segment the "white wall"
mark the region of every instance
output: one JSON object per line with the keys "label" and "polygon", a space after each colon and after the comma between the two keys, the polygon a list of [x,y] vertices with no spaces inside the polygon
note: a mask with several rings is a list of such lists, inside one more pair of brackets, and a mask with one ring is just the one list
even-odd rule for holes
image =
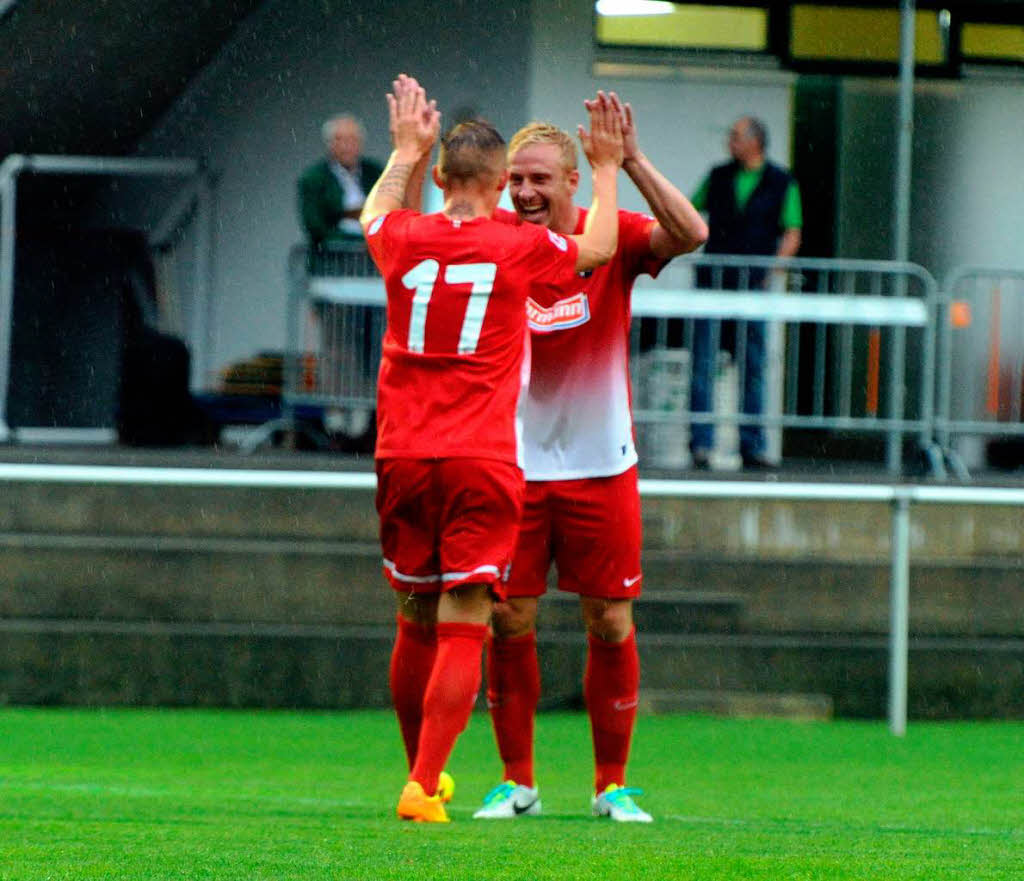
{"label": "white wall", "polygon": [[321,155],[320,123],[335,112],[348,111],[362,118],[367,130],[366,154],[385,160],[390,150],[384,97],[395,74],[403,71],[418,76],[447,113],[472,105],[506,131],[512,131],[525,118],[528,44],[528,0],[503,2],[499,18],[489,4],[432,0],[370,4],[347,0],[270,0],[241,25],[241,29],[141,145],[140,154],[199,156],[219,175],[215,224],[216,245],[212,319],[214,327],[212,366],[217,368],[265,349],[281,349],[285,343],[286,259],[289,248],[303,238],[296,210],[295,183],[302,169]]}
{"label": "white wall", "polygon": [[[915,89],[911,207],[910,260],[927,268],[942,287],[951,269],[970,264],[1021,268],[1024,264],[1024,174],[1020,169],[1020,133],[1024,128],[1024,87],[1020,82],[966,81],[919,81]],[[892,255],[891,215],[894,195],[897,101],[895,85],[889,80],[849,80],[843,82],[839,155],[838,254],[848,257],[891,259]],[[954,331],[951,372],[951,414],[958,419],[990,419],[985,409],[989,379],[992,313],[987,285],[978,290],[956,291],[956,297],[969,296],[972,316],[970,327]],[[1018,330],[1024,323],[1024,301],[1007,293],[1002,304],[998,350],[1002,383],[1017,382],[1024,353],[1024,343]],[[978,466],[982,459],[982,445],[973,443],[960,448],[969,466]]]}
{"label": "white wall", "polygon": [[[1022,265],[1021,232],[1024,225],[1024,175],[1020,171],[1020,132],[1024,126],[1024,86],[1019,82],[963,81],[919,81],[915,89],[911,214],[910,259],[928,269],[940,282],[951,267],[967,263]],[[892,258],[891,212],[894,195],[897,105],[896,87],[892,81],[847,79],[843,82],[840,114],[839,175],[837,252],[840,256],[885,259]]]}

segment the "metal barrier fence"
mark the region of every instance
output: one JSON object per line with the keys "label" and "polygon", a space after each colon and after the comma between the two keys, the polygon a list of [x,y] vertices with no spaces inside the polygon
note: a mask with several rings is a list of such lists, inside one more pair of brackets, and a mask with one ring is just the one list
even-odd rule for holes
{"label": "metal barrier fence", "polygon": [[656,279],[640,277],[633,294],[633,341],[634,413],[638,432],[655,464],[686,466],[686,434],[707,425],[773,434],[778,455],[780,428],[856,432],[884,438],[888,471],[896,474],[902,466],[904,436],[914,436],[933,471],[942,471],[942,460],[932,442],[935,314],[938,295],[933,277],[917,265],[893,262],[701,255],[672,261]]}
{"label": "metal barrier fence", "polygon": [[[955,470],[964,478],[969,473],[964,460],[977,461],[985,453],[976,445],[986,438],[1019,438],[1024,435],[1024,270],[966,266],[953,270],[947,277],[943,286],[938,319],[938,382],[935,424],[935,438]],[[963,447],[973,443],[976,449],[965,451]],[[1022,450],[1015,455],[1023,462]]]}
{"label": "metal barrier fence", "polygon": [[[262,426],[243,443],[242,452],[252,452],[282,432],[303,432],[321,447],[329,444],[325,432],[343,431],[353,436],[364,432],[376,406],[376,379],[385,319],[386,298],[382,280],[362,240],[332,243],[322,250],[312,250],[302,244],[292,248],[288,261],[288,298],[286,322],[286,354],[284,359],[281,416]],[[323,413],[320,425],[297,418],[300,408],[307,412],[316,411]]]}
{"label": "metal barrier fence", "polygon": [[[942,460],[933,445],[936,286],[930,275],[918,266],[884,262],[716,256],[705,255],[672,261],[656,280],[642,277],[634,290],[631,370],[634,382],[634,413],[642,454],[655,465],[686,467],[688,431],[696,421],[711,423],[720,431],[746,425],[777,434],[783,428],[856,431],[885,439],[887,467],[894,473],[901,469],[904,437],[914,436],[935,471],[942,472]],[[284,417],[249,442],[257,446],[279,427],[295,427],[294,412],[298,406],[322,406],[326,426],[341,425],[355,413],[373,410],[385,294],[378,272],[359,242],[312,256],[300,246],[291,255],[288,323],[289,357],[285,368]],[[737,404],[721,404],[711,412],[692,405],[693,353],[711,364],[711,373],[731,379]],[[742,391],[760,361],[766,362],[765,409],[743,408]],[[722,371],[716,352],[729,351],[731,368]],[[733,343],[721,345],[728,334]]]}

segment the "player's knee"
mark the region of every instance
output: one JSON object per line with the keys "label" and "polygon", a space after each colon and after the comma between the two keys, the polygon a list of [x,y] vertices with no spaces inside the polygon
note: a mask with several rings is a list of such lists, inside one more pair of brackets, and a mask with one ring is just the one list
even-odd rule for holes
{"label": "player's knee", "polygon": [[614,600],[583,597],[582,602],[583,614],[587,631],[598,638],[608,642],[621,642],[628,637],[633,627],[632,600]]}
{"label": "player's knee", "polygon": [[432,626],[436,624],[438,599],[437,595],[427,595],[396,593],[397,605],[397,612],[404,618],[422,626]]}
{"label": "player's knee", "polygon": [[492,620],[492,628],[496,637],[500,639],[509,639],[524,636],[534,630],[536,622],[536,602],[524,603],[511,600],[498,603],[494,606]]}

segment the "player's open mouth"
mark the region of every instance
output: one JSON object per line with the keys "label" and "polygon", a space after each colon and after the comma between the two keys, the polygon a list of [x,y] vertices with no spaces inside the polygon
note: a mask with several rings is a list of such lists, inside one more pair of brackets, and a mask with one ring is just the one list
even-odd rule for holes
{"label": "player's open mouth", "polygon": [[547,212],[547,207],[546,203],[534,206],[526,206],[519,203],[517,207],[518,212],[522,218],[528,222],[538,222]]}

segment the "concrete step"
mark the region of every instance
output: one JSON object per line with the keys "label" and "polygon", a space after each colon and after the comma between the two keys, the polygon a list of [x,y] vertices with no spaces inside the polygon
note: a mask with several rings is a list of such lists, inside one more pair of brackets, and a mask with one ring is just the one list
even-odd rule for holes
{"label": "concrete step", "polygon": [[[0,669],[0,703],[19,704],[350,707],[388,707],[387,671],[394,627],[262,626],[177,624],[20,619],[0,621],[4,659]],[[747,707],[760,712],[773,705],[785,706],[780,694],[824,695],[832,701],[836,717],[883,718],[886,712],[888,655],[884,639],[826,639],[797,635],[770,638],[741,635],[653,635],[640,637],[642,688],[656,697],[665,693],[756,694]],[[955,640],[913,639],[910,646],[909,709],[910,718],[1019,718],[1024,715],[1024,640]],[[582,634],[541,634],[542,708],[581,707],[585,641]],[[645,703],[646,710],[664,710],[666,697]],[[727,702],[727,698],[708,697],[706,705]]]}
{"label": "concrete step", "polygon": [[314,540],[375,541],[379,538],[373,491],[199,486],[166,486],[148,485],[31,483],[6,481],[0,501],[0,532],[52,535],[160,536]]}
{"label": "concrete step", "polygon": [[827,721],[833,717],[834,710],[832,698],[827,694],[763,693],[740,691],[729,691],[661,690],[643,688],[640,693],[638,712],[649,714],[697,713],[740,718],[759,718],[772,717],[803,721]]}
{"label": "concrete step", "polygon": [[[645,591],[635,603],[633,612],[638,632],[677,633],[704,632],[740,632],[744,600],[739,594],[716,591],[664,589],[656,587]],[[539,627],[557,630],[579,630],[582,625],[577,595],[551,590],[541,601],[539,613]],[[660,581],[656,579],[655,584],[660,585]]]}
{"label": "concrete step", "polygon": [[[373,491],[358,490],[52,483],[6,480],[0,500],[0,531],[46,534],[177,535],[374,541],[378,535]],[[645,497],[643,501],[645,562],[655,562],[659,553],[708,557],[843,560],[883,563],[888,561],[890,509],[886,503]],[[1024,530],[1020,530],[1019,513],[1013,506],[920,505],[912,513],[912,546],[917,559],[967,563],[978,557],[1019,560],[1024,553]],[[314,459],[317,468],[328,473],[353,469],[339,458],[333,466]],[[241,460],[249,468],[260,463]]]}
{"label": "concrete step", "polygon": [[[787,632],[884,633],[888,632],[891,575],[888,561],[797,559],[765,556],[755,559],[721,555],[688,555],[664,552],[644,555],[645,584],[659,590],[672,585],[700,585],[704,591],[735,596],[742,609],[742,629],[749,632]],[[912,630],[925,635],[1024,636],[1024,580],[1020,558],[980,557],[969,562],[913,558],[910,571],[910,610]]]}
{"label": "concrete step", "polygon": [[[380,570],[380,553],[377,541],[199,536],[3,533],[0,538],[0,616],[106,618],[118,620],[227,621],[390,625],[394,605]],[[889,623],[889,566],[867,562],[692,557],[662,554],[645,562],[645,592],[634,608],[640,632],[708,632],[885,634]],[[970,565],[920,560],[911,567],[910,629],[919,635],[1024,636],[1024,584],[1017,561],[981,558]],[[577,597],[551,590],[541,601],[540,627],[574,631],[581,626]]]}
{"label": "concrete step", "polygon": [[0,618],[73,618],[105,621],[222,622],[343,625],[372,624],[390,625],[394,619],[394,600],[382,577],[379,547],[374,543],[276,540],[71,536],[0,536]]}

